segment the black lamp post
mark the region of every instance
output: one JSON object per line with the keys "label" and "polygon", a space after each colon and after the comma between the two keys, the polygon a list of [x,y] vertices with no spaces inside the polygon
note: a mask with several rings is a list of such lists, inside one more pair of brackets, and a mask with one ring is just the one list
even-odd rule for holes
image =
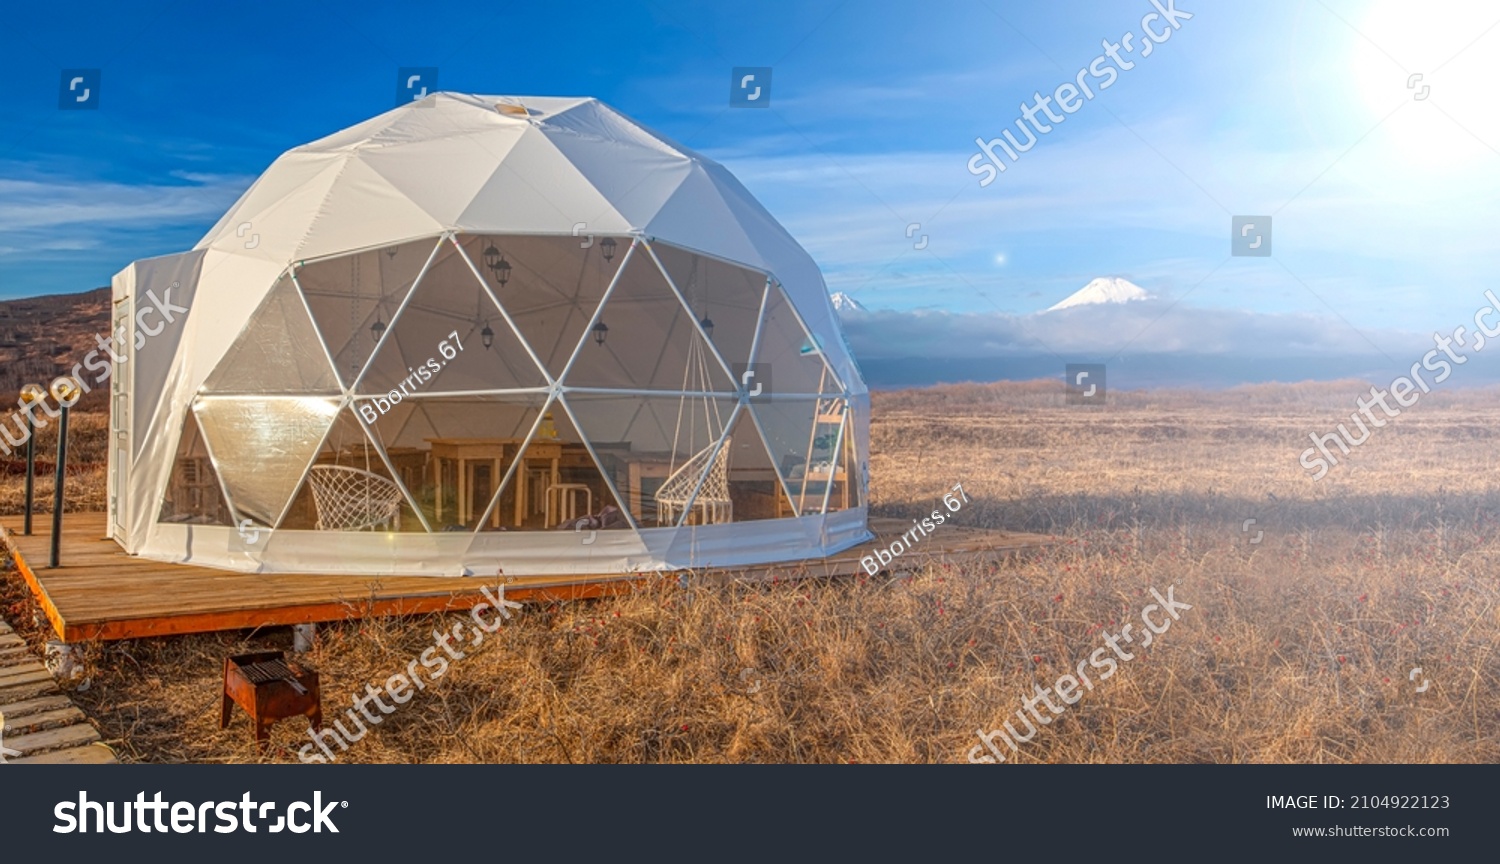
{"label": "black lamp post", "polygon": [[24,527],[24,535],[29,537],[32,533],[34,504],[35,448],[35,420],[32,412],[35,405],[45,398],[46,393],[38,384],[27,384],[21,389],[20,396],[23,406],[23,412],[26,416],[27,434]]}
{"label": "black lamp post", "polygon": [[57,450],[50,563],[50,568],[58,568],[60,561],[60,546],[64,495],[69,409],[82,397],[82,391],[71,377],[64,376],[54,380],[49,389],[61,410]]}
{"label": "black lamp post", "polygon": [[605,343],[609,329],[607,325],[602,320],[595,324],[592,330],[593,338],[597,345],[602,345]]}

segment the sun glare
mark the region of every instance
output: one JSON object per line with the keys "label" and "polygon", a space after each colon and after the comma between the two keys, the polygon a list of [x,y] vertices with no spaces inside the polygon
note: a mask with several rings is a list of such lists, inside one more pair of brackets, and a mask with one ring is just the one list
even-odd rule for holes
{"label": "sun glare", "polygon": [[1382,125],[1380,132],[1402,158],[1434,171],[1466,170],[1475,160],[1496,158],[1491,148],[1500,149],[1500,117],[1494,110],[1495,100],[1486,59],[1500,44],[1500,27],[1487,32],[1500,18],[1500,6],[1486,0],[1447,0],[1420,4],[1385,0],[1373,4],[1365,15],[1346,19],[1358,30],[1349,66],[1366,111],[1376,120],[1409,101]]}

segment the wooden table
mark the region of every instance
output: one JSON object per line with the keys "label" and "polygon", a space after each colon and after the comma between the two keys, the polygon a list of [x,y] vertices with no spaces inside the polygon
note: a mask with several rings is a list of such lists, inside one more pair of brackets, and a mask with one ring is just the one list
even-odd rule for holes
{"label": "wooden table", "polygon": [[[533,460],[544,460],[550,464],[548,488],[559,483],[560,477],[560,464],[563,445],[556,441],[535,440],[527,449],[517,470],[516,521],[516,526],[521,527],[527,509],[525,505],[528,501],[530,493],[528,488],[529,476],[526,462]],[[544,516],[544,527],[549,528],[553,526],[547,524]],[[540,493],[546,495],[546,490],[542,489]]]}
{"label": "wooden table", "polygon": [[[503,466],[507,467],[516,459],[525,438],[478,439],[474,438],[429,438],[434,462],[436,519],[441,523],[443,511],[443,460],[455,462],[457,473],[457,517],[460,524],[467,526],[475,515],[471,497],[474,484],[473,471],[477,464],[490,462],[492,481],[498,491]],[[559,467],[563,445],[561,441],[535,440],[527,449],[516,476],[517,489],[515,515],[515,527],[521,527],[526,511],[525,505],[528,499],[526,461],[538,459],[550,461],[550,482],[556,484],[559,479]],[[500,528],[500,514],[497,506],[491,516],[491,527]]]}
{"label": "wooden table", "polygon": [[[849,485],[847,473],[842,467],[835,470],[816,471],[802,477],[792,478],[787,481],[787,485],[801,490],[793,514],[808,515],[808,505],[813,505],[814,512],[821,512],[824,493],[829,483],[834,484],[835,492],[829,494],[829,504],[841,498],[841,509],[849,510]],[[787,511],[792,510],[791,503],[778,494],[777,499],[777,514],[779,519]]]}

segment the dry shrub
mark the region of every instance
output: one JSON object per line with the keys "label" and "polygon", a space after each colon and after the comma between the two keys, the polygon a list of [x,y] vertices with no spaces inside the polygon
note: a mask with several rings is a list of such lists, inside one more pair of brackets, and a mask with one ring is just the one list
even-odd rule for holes
{"label": "dry shrub", "polygon": [[[64,512],[102,511],[106,506],[107,478],[108,414],[104,412],[75,411],[70,413]],[[59,423],[38,409],[36,415],[48,425],[37,430],[35,455],[37,475],[34,488],[35,512],[50,514],[53,500]],[[20,514],[24,511],[25,447],[23,443],[8,456],[0,449],[0,515]],[[24,428],[24,420],[8,414],[0,418],[11,436],[19,436]]]}

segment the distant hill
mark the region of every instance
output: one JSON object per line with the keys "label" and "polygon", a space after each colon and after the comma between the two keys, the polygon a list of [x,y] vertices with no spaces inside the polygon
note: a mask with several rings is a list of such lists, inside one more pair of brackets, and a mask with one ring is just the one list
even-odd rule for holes
{"label": "distant hill", "polygon": [[[58,376],[68,373],[92,350],[97,349],[96,334],[107,336],[110,324],[111,288],[105,287],[79,293],[0,301],[0,406],[14,407],[21,387],[28,383],[37,383],[45,387]],[[105,408],[108,394],[95,390],[84,397],[84,408]]]}

